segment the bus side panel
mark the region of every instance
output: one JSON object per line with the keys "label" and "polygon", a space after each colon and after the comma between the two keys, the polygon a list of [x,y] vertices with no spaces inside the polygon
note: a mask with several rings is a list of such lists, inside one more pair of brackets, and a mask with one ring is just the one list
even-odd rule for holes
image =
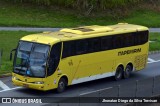
{"label": "bus side panel", "polygon": [[71,85],[69,84],[73,81],[72,80],[74,73],[75,63],[73,62],[73,58],[67,57],[68,58],[61,59],[61,61],[59,65],[59,71],[61,72],[58,72],[63,74],[60,76],[66,75],[68,79],[68,85]]}
{"label": "bus side panel", "polygon": [[[146,43],[146,44],[138,46],[129,47],[118,49],[103,51],[99,52],[91,53],[80,55],[73,56],[62,59],[60,63],[58,68],[52,77],[53,84],[55,82],[57,83],[53,85],[56,86],[57,86],[58,81],[62,75],[67,75],[68,79],[68,84],[70,85],[93,80],[107,77],[116,75],[115,74],[115,71],[118,66],[118,65],[122,64],[124,66],[124,70],[128,63],[132,63],[134,68],[137,70],[141,70],[141,69],[145,68],[147,62],[148,52],[148,44],[150,43]],[[141,51],[133,53],[119,55],[119,52],[124,51],[130,50],[134,50],[135,49],[140,49]]]}
{"label": "bus side panel", "polygon": [[118,53],[117,56],[119,57],[117,57],[115,61],[116,61],[115,65],[116,63],[115,71],[117,67],[121,64],[124,66],[124,70],[125,68],[128,63],[132,63],[133,64],[133,68],[135,68],[135,70],[140,70],[146,67],[148,55],[148,43],[146,43],[146,44],[138,46],[125,48],[115,50],[118,51],[115,53],[117,53],[120,51],[132,50],[137,49],[141,50],[138,52],[128,54],[120,55],[118,56]]}
{"label": "bus side panel", "polygon": [[99,52],[87,54],[77,56],[73,56],[72,59],[74,65],[73,70],[73,80],[72,84],[80,83],[82,82],[98,79],[114,75],[112,74],[113,68],[113,62],[112,58],[113,59],[110,54],[111,53],[108,53],[104,51],[105,52]]}

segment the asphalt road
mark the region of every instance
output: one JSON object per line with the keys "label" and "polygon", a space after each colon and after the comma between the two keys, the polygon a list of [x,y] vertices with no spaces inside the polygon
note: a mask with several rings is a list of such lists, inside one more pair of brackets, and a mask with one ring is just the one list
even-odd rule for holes
{"label": "asphalt road", "polygon": [[[75,85],[68,87],[68,89],[64,92],[60,94],[56,93],[55,90],[53,90],[45,92],[30,89],[18,87],[13,86],[11,82],[11,77],[1,78],[0,81],[7,87],[2,86],[2,84],[0,84],[0,97],[74,97],[79,95],[83,93],[86,93],[101,89],[102,89],[114,86],[121,85],[129,83],[134,82],[137,80],[142,80],[148,78],[154,77],[155,76],[160,75],[160,54],[151,54],[148,59],[148,63],[147,67],[143,70],[132,74],[131,78],[126,80],[127,79],[123,79],[119,81],[114,81],[112,77],[107,78],[94,81],[84,83]],[[0,106],[5,106],[5,104],[0,104]],[[17,106],[17,104],[15,104],[15,106]],[[36,104],[37,106],[40,104]],[[10,104],[12,106],[13,106],[13,103],[12,105]]]}
{"label": "asphalt road", "polygon": [[35,31],[33,32],[38,31],[38,32],[45,31],[56,31],[62,29],[60,28],[39,28],[25,27],[0,27],[0,31]]}
{"label": "asphalt road", "polygon": [[[57,31],[61,29],[62,28],[39,28],[25,27],[0,27],[0,31],[36,31],[40,32],[43,31]],[[149,31],[152,32],[160,32],[160,28],[149,28]]]}

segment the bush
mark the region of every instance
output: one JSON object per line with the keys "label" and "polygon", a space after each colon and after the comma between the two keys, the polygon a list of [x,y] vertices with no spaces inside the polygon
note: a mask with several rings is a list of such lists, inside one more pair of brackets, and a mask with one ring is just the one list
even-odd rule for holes
{"label": "bush", "polygon": [[[46,5],[48,6],[55,5],[69,7],[80,9],[88,9],[92,7],[92,8],[97,9],[104,9],[102,10],[110,8],[121,7],[125,6],[129,4],[135,4],[143,1],[147,1],[145,0],[14,0],[15,2],[19,2],[23,3],[24,2],[35,3],[41,5]],[[150,0],[152,1],[154,0]]]}

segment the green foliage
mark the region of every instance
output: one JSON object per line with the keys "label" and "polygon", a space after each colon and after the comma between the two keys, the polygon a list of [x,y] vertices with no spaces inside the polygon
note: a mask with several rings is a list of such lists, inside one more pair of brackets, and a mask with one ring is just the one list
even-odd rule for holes
{"label": "green foliage", "polygon": [[150,44],[149,50],[152,51],[160,50],[160,33],[151,33],[150,36],[150,41],[154,41],[151,43]]}
{"label": "green foliage", "polygon": [[33,33],[36,33],[34,32],[17,31],[0,31],[0,49],[3,49],[2,62],[2,66],[0,68],[0,75],[6,73],[11,72],[12,70],[12,65],[13,67],[12,61],[9,60],[10,55],[10,51],[15,48],[16,48],[17,45],[20,38],[26,35]]}
{"label": "green foliage", "polygon": [[47,6],[53,5],[64,6],[68,6],[80,9],[88,9],[92,7],[94,7],[96,9],[105,9],[109,8],[120,7],[125,6],[129,4],[133,4],[138,3],[142,1],[147,1],[145,0],[13,0],[16,2],[27,2],[39,4],[44,5],[49,5]]}
{"label": "green foliage", "polygon": [[[16,3],[10,2],[7,0],[0,0],[0,26],[9,26],[36,27],[74,27],[88,25],[105,25],[116,24],[120,22],[143,25],[149,27],[160,27],[160,21],[159,17],[160,17],[159,11],[159,7],[156,8],[153,7],[152,4],[147,3],[145,4],[140,4],[141,7],[134,7],[134,9],[127,8],[123,9],[123,8],[105,10],[103,11],[91,11],[93,12],[87,11],[83,11],[74,9],[60,8],[56,6],[50,7],[52,8],[47,8],[46,6],[27,4],[29,3]],[[71,0],[68,0],[68,4],[65,5],[67,6]],[[160,4],[160,3],[156,5],[159,6]]]}

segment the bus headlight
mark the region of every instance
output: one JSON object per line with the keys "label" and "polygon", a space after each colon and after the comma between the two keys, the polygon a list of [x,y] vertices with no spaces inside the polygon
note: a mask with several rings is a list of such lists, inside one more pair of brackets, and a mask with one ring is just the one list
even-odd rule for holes
{"label": "bus headlight", "polygon": [[14,76],[13,77],[14,80],[18,80],[18,78]]}
{"label": "bus headlight", "polygon": [[37,81],[39,82],[35,82],[35,84],[44,84],[44,82],[42,81]]}

